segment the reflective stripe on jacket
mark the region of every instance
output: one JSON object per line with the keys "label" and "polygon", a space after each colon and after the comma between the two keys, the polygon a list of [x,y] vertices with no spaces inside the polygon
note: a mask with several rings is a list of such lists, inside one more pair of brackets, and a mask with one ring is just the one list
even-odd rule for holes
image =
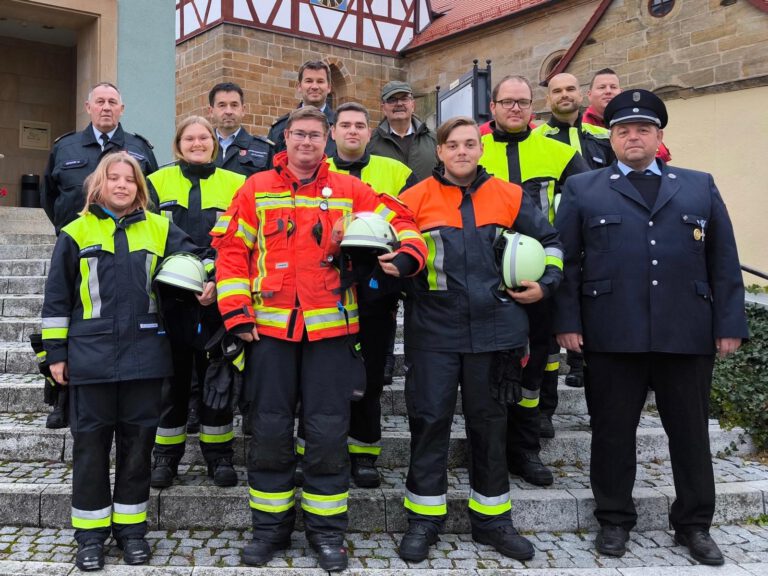
{"label": "reflective stripe on jacket", "polygon": [[377,212],[392,223],[402,244],[399,250],[413,257],[421,270],[424,264],[426,248],[414,225],[410,212],[396,200],[386,195],[377,195],[358,179],[330,171],[327,163],[323,160],[314,179],[306,184],[297,180],[287,168],[287,154],[281,153],[275,156],[276,169],[251,176],[235,197],[231,206],[211,233],[217,253],[217,283],[219,308],[228,329],[246,323],[254,323],[261,334],[296,342],[302,339],[305,329],[309,341],[346,335],[358,332],[358,309],[354,287],[342,292],[340,271],[336,266],[340,236],[334,233],[334,226],[339,219],[354,212]]}
{"label": "reflective stripe on jacket", "polygon": [[54,248],[45,293],[42,315],[43,339],[49,363],[68,361],[69,381],[72,385],[166,377],[172,374],[170,351],[158,314],[157,301],[152,289],[152,278],[163,257],[177,251],[194,252],[203,259],[210,251],[199,249],[184,232],[160,216],[139,210],[116,221],[98,206],[92,206],[90,211],[63,228]]}
{"label": "reflective stripe on jacket", "polygon": [[495,131],[481,137],[485,149],[479,163],[490,173],[504,180],[521,185],[524,191],[548,218],[550,223],[554,221],[554,197],[560,190],[567,177],[573,174],[586,171],[588,166],[572,147],[531,132],[516,141],[501,141]]}
{"label": "reflective stripe on jacket", "polygon": [[465,192],[441,177],[439,173],[402,193],[400,198],[412,211],[429,250],[425,270],[405,283],[408,295],[405,307],[405,336],[408,346],[427,350],[476,353],[516,348],[526,344],[528,332],[528,321],[524,308],[508,298],[499,299],[500,274],[495,259],[494,243],[503,230],[511,229],[538,239],[544,247],[548,257],[544,275],[539,282],[547,297],[556,290],[562,276],[562,254],[558,234],[518,186],[493,177],[480,168],[478,176]]}

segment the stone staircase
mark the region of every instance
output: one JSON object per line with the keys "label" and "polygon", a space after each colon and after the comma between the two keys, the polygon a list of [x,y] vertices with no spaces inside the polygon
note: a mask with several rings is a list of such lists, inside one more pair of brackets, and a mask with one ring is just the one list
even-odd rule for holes
{"label": "stone staircase", "polygon": [[[0,526],[34,529],[68,529],[70,522],[71,463],[72,441],[68,430],[48,430],[43,427],[48,409],[42,402],[42,380],[26,336],[39,330],[45,277],[55,237],[41,210],[0,208],[0,371]],[[592,514],[594,503],[589,485],[590,434],[582,390],[561,385],[559,409],[554,419],[556,438],[543,441],[542,459],[554,469],[555,485],[542,490],[511,476],[512,516],[518,530],[530,532],[580,533],[598,529]],[[236,421],[235,461],[241,481],[237,488],[217,489],[207,477],[196,439],[191,436],[181,468],[180,483],[168,489],[152,491],[149,516],[153,531],[203,530],[246,530],[250,521],[244,468],[246,445]],[[398,375],[383,395],[384,431],[381,463],[383,475],[382,488],[371,490],[350,488],[350,533],[395,533],[404,531],[407,522],[402,504],[409,452],[409,437],[403,392],[402,344],[398,345]],[[723,431],[714,420],[709,422],[717,495],[715,523],[728,526],[760,517],[768,510],[768,469],[743,457],[755,453],[751,441],[739,430]],[[674,496],[666,439],[650,393],[637,436],[638,477],[634,494],[639,511],[638,531],[668,531],[667,513]],[[449,510],[448,533],[463,536],[469,531],[466,509],[469,486],[463,416],[459,403],[454,421],[449,456]]]}

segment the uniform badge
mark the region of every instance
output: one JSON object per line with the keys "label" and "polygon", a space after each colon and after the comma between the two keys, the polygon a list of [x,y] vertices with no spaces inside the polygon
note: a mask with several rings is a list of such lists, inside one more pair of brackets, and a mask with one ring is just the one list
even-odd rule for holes
{"label": "uniform badge", "polygon": [[701,230],[700,228],[696,228],[693,230],[693,234],[694,240],[698,241],[702,240],[703,235]]}
{"label": "uniform badge", "polygon": [[245,156],[247,153],[247,151],[245,150],[240,150],[239,153],[240,156]]}
{"label": "uniform badge", "polygon": [[641,98],[641,93],[637,91],[635,91],[632,96],[633,101],[635,102],[639,102]]}

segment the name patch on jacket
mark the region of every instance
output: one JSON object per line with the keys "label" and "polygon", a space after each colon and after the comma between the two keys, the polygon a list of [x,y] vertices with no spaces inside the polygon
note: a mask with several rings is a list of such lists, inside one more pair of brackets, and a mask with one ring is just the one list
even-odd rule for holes
{"label": "name patch on jacket", "polygon": [[76,159],[74,160],[69,160],[63,163],[62,168],[67,169],[78,168],[87,165],[88,161],[87,159]]}
{"label": "name patch on jacket", "polygon": [[126,150],[126,152],[137,160],[139,161],[143,161],[147,158],[145,156],[138,153],[130,150]]}
{"label": "name patch on jacket", "polygon": [[166,201],[159,204],[159,208],[161,209],[176,205],[178,204],[178,200],[169,200],[171,201]]}
{"label": "name patch on jacket", "polygon": [[259,150],[248,149],[248,151],[247,151],[249,155],[259,157],[263,157],[267,155],[267,153],[263,151]]}
{"label": "name patch on jacket", "polygon": [[94,245],[83,248],[80,250],[78,256],[81,257],[95,251],[100,251],[103,245],[99,244],[98,245]]}

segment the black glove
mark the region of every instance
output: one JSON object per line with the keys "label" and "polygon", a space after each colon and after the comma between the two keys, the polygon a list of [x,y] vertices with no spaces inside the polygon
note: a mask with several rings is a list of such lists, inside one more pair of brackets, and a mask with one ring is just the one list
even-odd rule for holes
{"label": "black glove", "polygon": [[513,405],[518,403],[522,398],[522,363],[525,353],[525,348],[517,348],[517,349],[497,351],[492,359],[490,390],[492,398],[502,404]]}
{"label": "black glove", "polygon": [[44,401],[47,405],[56,406],[60,388],[53,378],[48,364],[46,358],[46,354],[43,347],[42,334],[30,334],[29,337],[32,348],[38,360],[38,365],[40,373],[45,377],[44,390]]}
{"label": "black glove", "polygon": [[231,409],[239,396],[242,383],[240,370],[235,365],[242,367],[243,342],[236,336],[226,333],[222,328],[216,332],[206,346],[209,358],[209,365],[207,369],[203,386],[202,397],[203,403],[213,410]]}

